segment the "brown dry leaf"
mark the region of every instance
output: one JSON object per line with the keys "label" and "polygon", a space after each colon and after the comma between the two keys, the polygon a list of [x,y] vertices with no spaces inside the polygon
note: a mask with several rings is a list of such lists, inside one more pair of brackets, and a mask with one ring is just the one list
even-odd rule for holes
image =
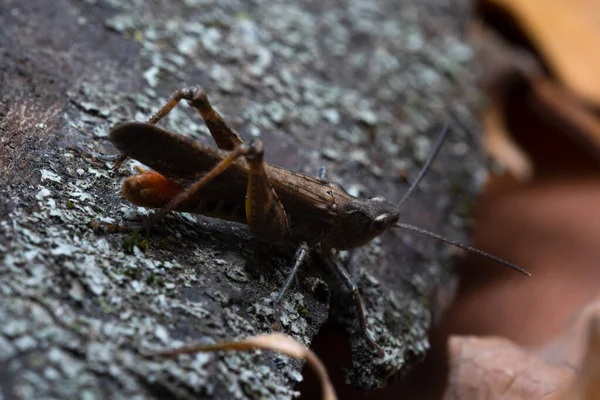
{"label": "brown dry leaf", "polygon": [[527,0],[487,0],[487,2],[503,8],[510,13],[531,40],[550,68],[568,88],[585,99],[596,104],[600,104],[600,78],[598,74],[600,63],[600,3],[596,0],[546,0],[542,2]]}
{"label": "brown dry leaf", "polygon": [[493,102],[485,111],[483,117],[483,123],[485,131],[484,146],[487,153],[507,169],[509,173],[520,181],[529,181],[532,177],[534,172],[531,160],[521,147],[517,145],[508,131],[498,103]]}
{"label": "brown dry leaf", "polygon": [[247,351],[259,349],[276,351],[297,359],[305,359],[307,362],[316,373],[322,385],[322,398],[325,400],[337,400],[337,396],[335,392],[325,367],[319,358],[309,349],[303,344],[291,337],[281,333],[272,333],[249,337],[239,341],[227,341],[204,345],[195,345],[169,350],[161,351],[153,354],[164,356],[172,356],[182,354],[189,354],[201,352],[232,351],[230,350],[243,351]]}
{"label": "brown dry leaf", "polygon": [[470,33],[470,40],[480,60],[484,73],[481,77],[481,84],[490,98],[490,102],[483,112],[482,121],[484,132],[484,146],[487,153],[500,164],[506,168],[511,175],[521,182],[529,181],[533,176],[534,171],[532,162],[526,153],[514,140],[511,135],[505,119],[504,110],[516,77],[530,79],[541,74],[541,68],[538,63],[529,53],[513,47],[509,44],[501,36],[478,21],[474,21],[471,26]]}
{"label": "brown dry leaf", "polygon": [[600,398],[600,300],[583,310],[560,336],[538,350],[527,350],[506,339],[453,336],[449,342],[450,364],[450,376],[444,399],[508,399],[591,400]]}
{"label": "brown dry leaf", "polygon": [[[487,152],[501,164],[520,182],[529,182],[533,176],[532,160],[513,137],[514,133],[507,114],[513,102],[517,97],[530,114],[541,113],[555,126],[559,126],[576,140],[582,140],[593,145],[588,151],[598,153],[600,146],[600,118],[591,104],[600,105],[600,78],[596,72],[600,62],[600,2],[551,0],[542,4],[525,0],[481,0],[479,4],[480,20],[474,21],[471,27],[471,40],[477,50],[484,72],[482,83],[491,100],[483,116]],[[507,22],[505,13],[513,19]],[[514,32],[523,32],[525,38]],[[541,54],[541,59],[536,58],[535,54]],[[532,46],[532,52],[524,50]]]}
{"label": "brown dry leaf", "polygon": [[596,399],[600,397],[600,319],[594,318],[591,322],[588,337],[588,347],[582,365],[581,371],[573,383],[564,391],[562,391],[551,397],[549,400],[579,400]]}
{"label": "brown dry leaf", "polygon": [[[546,76],[540,74],[528,77],[527,89],[518,94],[513,94],[503,97],[491,91],[492,101],[485,111],[482,120],[485,132],[485,151],[507,169],[515,179],[521,182],[531,182],[535,173],[541,172],[535,168],[534,156],[521,146],[519,134],[514,123],[509,124],[510,114],[507,110],[517,108],[516,103],[521,102],[520,114],[532,121],[539,117],[561,131],[573,141],[583,144],[582,149],[597,159],[600,159],[600,118],[574,95],[556,82]],[[536,152],[544,152],[543,147],[548,143],[544,134],[543,124],[533,125],[538,131],[538,143]],[[514,99],[519,96],[519,100]]]}
{"label": "brown dry leaf", "polygon": [[[569,92],[555,82],[545,77],[540,77],[533,82],[533,90],[536,97],[547,106],[556,112],[558,117],[562,119],[565,124],[572,128],[573,133],[585,138],[591,142],[596,148],[600,148],[600,119],[574,96]],[[600,44],[597,52],[600,52]]]}
{"label": "brown dry leaf", "polygon": [[462,399],[491,399],[495,398],[512,399],[534,399],[543,397],[555,391],[558,387],[566,385],[566,380],[572,376],[572,371],[564,366],[549,364],[537,355],[529,353],[506,339],[497,338],[459,337],[450,338],[449,348],[451,355],[451,370],[447,389],[444,398],[445,400]]}

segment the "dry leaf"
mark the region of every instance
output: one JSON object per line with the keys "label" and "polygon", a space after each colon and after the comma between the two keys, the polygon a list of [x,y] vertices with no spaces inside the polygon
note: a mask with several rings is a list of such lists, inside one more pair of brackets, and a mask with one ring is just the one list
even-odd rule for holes
{"label": "dry leaf", "polygon": [[516,144],[513,138],[508,131],[498,103],[492,103],[485,111],[483,117],[483,125],[485,130],[484,145],[486,152],[502,165],[517,179],[524,182],[529,181],[532,177],[534,172],[533,165],[529,157],[520,146]]}
{"label": "dry leaf", "polygon": [[588,400],[600,398],[600,319],[596,315],[591,321],[589,325],[588,344],[582,364],[581,369],[573,383],[565,390],[552,396],[547,400]]}
{"label": "dry leaf", "polygon": [[487,0],[486,2],[500,7],[509,13],[517,22],[519,26],[526,34],[551,70],[558,78],[564,84],[572,91],[588,101],[600,105],[600,78],[598,74],[600,63],[600,3],[596,0],[546,0],[542,2],[527,0]]}
{"label": "dry leaf", "polygon": [[[589,23],[596,16],[600,19],[600,2],[578,1],[572,2],[552,0],[543,4],[526,0],[483,0],[478,3],[481,21],[477,20],[472,24],[471,36],[484,72],[482,83],[491,101],[483,116],[487,152],[501,164],[520,182],[528,182],[533,176],[532,160],[519,144],[520,134],[511,123],[510,111],[515,112],[514,102],[520,103],[519,118],[527,118],[528,114],[531,120],[541,117],[576,140],[592,144],[587,150],[600,158],[600,119],[592,104],[600,105],[600,79],[596,72],[600,63],[600,25]],[[543,126],[532,126],[540,131],[539,145],[544,146]]]}
{"label": "dry leaf", "polygon": [[259,349],[276,351],[297,359],[305,359],[311,367],[316,373],[322,385],[322,398],[325,400],[337,400],[337,397],[325,367],[319,358],[309,349],[303,344],[291,337],[281,333],[270,333],[251,337],[238,341],[226,341],[213,344],[187,346],[182,348],[162,351],[153,354],[164,356],[170,356],[203,352],[229,351],[233,350],[240,351],[246,351]]}
{"label": "dry leaf", "polygon": [[583,310],[559,337],[537,350],[527,350],[506,339],[451,336],[449,343],[450,363],[449,381],[444,400],[463,399],[537,399],[544,398],[550,400],[591,400],[600,398],[600,300]]}
{"label": "dry leaf", "polygon": [[[593,316],[600,316],[598,259],[600,252],[597,242],[600,235],[600,214],[597,209],[600,187],[597,171],[593,179],[575,179],[575,175],[515,189],[479,199],[478,240],[486,250],[491,250],[533,271],[533,277],[525,280],[497,269],[498,275],[493,279],[493,266],[476,260],[466,279],[457,302],[446,316],[446,330],[455,333],[490,334],[503,335],[512,339],[477,339],[455,336],[450,342],[450,381],[445,399],[486,399],[491,398],[514,399],[548,399],[551,394],[562,400],[575,398],[574,391],[590,392],[588,375],[598,375],[597,368],[583,367],[576,384],[570,386],[579,367],[600,361],[600,352],[592,348],[585,352],[587,327]],[[590,354],[589,362],[581,363],[586,353]]]}
{"label": "dry leaf", "polygon": [[[594,113],[569,92],[555,82],[547,78],[540,77],[533,82],[533,87],[534,93],[539,100],[554,111],[566,126],[567,131],[570,127],[578,136],[588,139],[595,148],[600,149],[600,120],[595,113]],[[600,45],[598,51],[600,53]]]}
{"label": "dry leaf", "polygon": [[564,366],[548,364],[534,354],[530,354],[508,340],[499,338],[457,337],[452,337],[449,342],[451,357],[451,373],[449,378],[448,387],[444,397],[445,400],[462,399],[491,399],[495,398],[512,399],[530,399],[541,398],[553,392],[572,375],[572,371]]}
{"label": "dry leaf", "polygon": [[476,52],[483,70],[480,83],[489,97],[490,101],[483,113],[482,120],[484,131],[484,146],[486,151],[494,160],[507,169],[510,174],[519,181],[526,182],[533,178],[533,164],[527,154],[515,141],[511,135],[505,117],[506,103],[509,99],[517,78],[530,79],[542,73],[541,67],[529,53],[513,47],[498,34],[478,21],[474,21],[470,30],[470,40]]}

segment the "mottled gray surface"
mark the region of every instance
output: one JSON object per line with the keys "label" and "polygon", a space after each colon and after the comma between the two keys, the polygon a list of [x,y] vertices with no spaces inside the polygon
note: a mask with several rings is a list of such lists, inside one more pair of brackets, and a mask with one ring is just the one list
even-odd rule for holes
{"label": "mottled gray surface", "polygon": [[[131,1],[101,0],[5,0],[0,3],[0,377],[0,398],[156,398],[161,397],[290,398],[299,379],[302,363],[264,352],[187,356],[172,361],[146,355],[149,351],[188,342],[232,339],[269,331],[273,320],[273,297],[282,285],[291,265],[294,249],[255,241],[242,226],[189,215],[171,215],[148,237],[113,229],[119,224],[140,225],[149,213],[125,202],[118,193],[121,180],[133,171],[131,161],[116,174],[105,161],[85,159],[72,145],[97,153],[114,153],[106,134],[115,122],[146,119],[179,87],[192,84],[204,85],[218,110],[247,138],[258,135],[265,143],[267,161],[315,175],[321,165],[327,166],[330,178],[360,196],[383,195],[398,201],[428,153],[441,124],[452,115],[455,126],[473,128],[472,105],[479,99],[471,88],[470,49],[456,36],[466,12],[464,2],[348,1],[235,0]],[[354,357],[350,379],[364,388],[378,387],[422,358],[428,347],[427,334],[434,313],[449,302],[455,282],[448,265],[448,249],[411,233],[391,232],[356,252],[353,274],[365,296],[370,327],[387,354],[379,359],[362,340],[348,294],[318,262],[306,267],[284,301],[283,331],[308,345],[323,322],[330,316],[346,326]],[[465,212],[482,177],[481,160],[471,150],[472,139],[460,128],[454,130],[437,163],[406,210],[406,221],[455,237],[462,226],[461,212]],[[170,114],[164,126],[210,144],[205,125],[185,104]]]}

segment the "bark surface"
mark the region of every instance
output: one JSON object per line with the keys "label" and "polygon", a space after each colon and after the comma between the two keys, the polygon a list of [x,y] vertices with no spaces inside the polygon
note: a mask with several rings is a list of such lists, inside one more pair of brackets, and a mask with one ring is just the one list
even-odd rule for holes
{"label": "bark surface", "polygon": [[[0,386],[4,398],[58,397],[122,398],[136,396],[154,398],[290,398],[301,376],[302,362],[265,352],[188,356],[173,360],[148,356],[150,351],[192,342],[239,338],[270,331],[273,321],[273,298],[283,284],[292,265],[294,248],[255,240],[243,225],[183,214],[167,216],[149,237],[132,230],[115,230],[118,225],[140,226],[149,213],[122,200],[119,183],[133,171],[131,160],[118,172],[111,171],[109,162],[83,157],[76,147],[101,155],[116,152],[106,137],[111,126],[122,121],[147,119],[178,87],[201,84],[223,116],[247,139],[259,135],[266,146],[266,161],[315,176],[324,164],[331,179],[358,196],[383,196],[396,202],[416,175],[444,121],[451,119],[454,129],[438,160],[406,209],[404,220],[461,240],[462,218],[482,177],[482,159],[474,150],[472,105],[479,100],[472,86],[469,48],[460,38],[460,24],[467,12],[463,2],[426,1],[413,4],[395,1],[214,1],[4,0],[0,5],[0,353]],[[446,247],[408,232],[389,232],[353,254],[350,271],[363,294],[373,335],[386,351],[384,359],[373,353],[362,340],[350,294],[316,259],[303,268],[283,304],[282,331],[309,345],[323,323],[329,319],[344,326],[352,353],[349,377],[353,384],[365,388],[379,387],[420,360],[428,348],[427,333],[434,318],[451,300],[455,281]],[[184,105],[172,112],[162,125],[210,144],[206,128],[195,111]]]}

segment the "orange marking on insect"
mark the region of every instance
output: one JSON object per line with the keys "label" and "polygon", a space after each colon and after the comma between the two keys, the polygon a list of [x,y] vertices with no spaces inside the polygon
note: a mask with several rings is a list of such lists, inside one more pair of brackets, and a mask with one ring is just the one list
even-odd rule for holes
{"label": "orange marking on insect", "polygon": [[124,197],[133,204],[144,207],[155,208],[162,208],[178,194],[182,192],[182,188],[159,173],[154,171],[148,171],[141,174],[131,176],[125,179],[122,185],[122,192]]}

